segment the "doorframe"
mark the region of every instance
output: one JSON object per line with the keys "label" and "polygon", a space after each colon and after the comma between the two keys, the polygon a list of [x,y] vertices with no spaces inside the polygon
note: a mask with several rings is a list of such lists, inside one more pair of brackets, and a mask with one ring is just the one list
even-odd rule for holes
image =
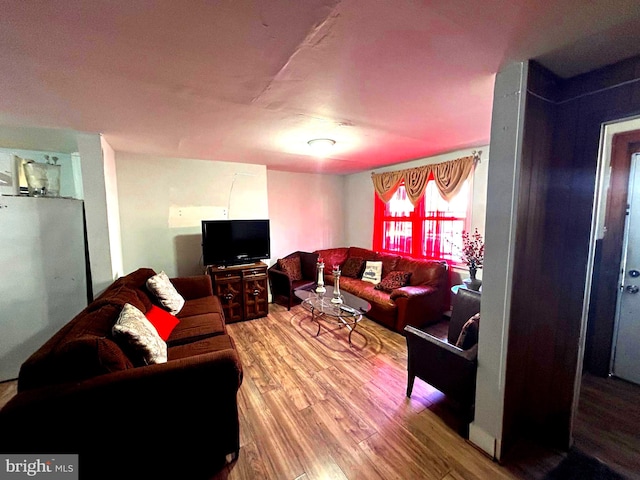
{"label": "doorframe", "polygon": [[591,366],[599,376],[609,375],[618,291],[617,286],[620,276],[620,267],[622,259],[630,167],[632,154],[640,149],[640,129],[613,135],[610,160],[610,178],[607,191],[606,208],[603,232],[601,240],[601,253],[598,268],[599,275],[594,284],[590,304],[593,308],[591,320],[593,322],[590,348],[596,356],[592,360]]}
{"label": "doorframe", "polygon": [[[617,297],[617,286],[613,290],[613,294],[605,286],[609,276],[615,274],[613,282],[617,285],[621,259],[631,158],[632,154],[640,151],[640,118],[633,118],[602,125],[600,154],[598,159],[591,231],[587,264],[587,275],[580,333],[580,348],[575,382],[571,421],[572,433],[577,413],[582,375],[586,353],[593,353],[594,347],[591,341],[594,337],[604,343],[597,346],[606,352],[606,372],[598,371],[601,376],[609,375]],[[599,259],[596,258],[596,243],[601,242]],[[611,145],[607,148],[607,135],[611,135],[610,141]],[[588,327],[591,327],[591,338],[587,338]],[[603,205],[603,196],[606,191],[606,204]],[[611,298],[613,298],[613,310],[611,313]],[[590,351],[585,350],[589,341]],[[594,278],[594,272],[598,272],[598,278]],[[603,273],[603,267],[608,267]]]}
{"label": "doorframe", "polygon": [[627,144],[629,155],[628,155],[627,184],[626,199],[624,207],[625,211],[623,221],[623,229],[621,241],[620,258],[620,266],[618,271],[617,292],[613,330],[613,335],[611,343],[611,351],[609,365],[609,375],[614,375],[615,354],[619,335],[620,311],[622,298],[621,294],[624,281],[625,266],[626,262],[625,257],[628,248],[629,222],[629,187],[631,184],[631,175],[633,164],[633,158],[637,156],[636,161],[635,170],[640,169],[640,141],[634,142]]}

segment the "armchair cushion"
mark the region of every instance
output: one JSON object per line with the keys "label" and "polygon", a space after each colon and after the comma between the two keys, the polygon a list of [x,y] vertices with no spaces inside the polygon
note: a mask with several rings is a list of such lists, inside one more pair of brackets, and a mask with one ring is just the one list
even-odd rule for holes
{"label": "armchair cushion", "polygon": [[480,316],[480,313],[477,313],[470,318],[463,326],[455,346],[464,350],[467,350],[477,344],[478,340],[478,332]]}
{"label": "armchair cushion", "polygon": [[287,274],[292,281],[298,281],[302,279],[302,274],[301,261],[298,255],[287,258],[278,259],[278,263],[281,270]]}

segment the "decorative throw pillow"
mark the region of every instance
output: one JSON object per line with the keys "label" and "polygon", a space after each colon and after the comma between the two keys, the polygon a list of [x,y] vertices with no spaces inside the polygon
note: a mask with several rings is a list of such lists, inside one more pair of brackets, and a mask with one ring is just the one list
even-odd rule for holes
{"label": "decorative throw pillow", "polygon": [[278,264],[281,270],[285,272],[289,276],[290,280],[295,281],[302,280],[301,261],[298,255],[288,258],[283,258],[278,260]]}
{"label": "decorative throw pillow", "polygon": [[387,292],[391,292],[392,290],[406,286],[409,282],[412,272],[397,271],[393,271],[386,275],[384,279],[374,287],[377,289],[382,290]]}
{"label": "decorative throw pillow", "polygon": [[180,320],[170,313],[163,309],[153,304],[148,312],[144,313],[146,318],[155,328],[162,340],[166,341],[174,329],[179,324]]}
{"label": "decorative throw pillow", "polygon": [[127,303],[124,306],[117,321],[112,328],[112,332],[115,338],[121,338],[132,348],[135,353],[140,355],[146,364],[154,364],[167,362],[167,346],[151,323],[147,320],[142,312],[132,305]]}
{"label": "decorative throw pillow", "polygon": [[182,308],[185,302],[184,298],[179,294],[164,271],[161,272],[149,278],[146,282],[147,287],[158,300],[161,306],[167,310],[173,315],[176,315]]}
{"label": "decorative throw pillow", "polygon": [[382,261],[367,261],[365,265],[364,271],[362,275],[362,280],[375,284],[377,284],[381,281],[382,271]]}
{"label": "decorative throw pillow", "polygon": [[360,257],[349,257],[342,266],[341,272],[342,276],[356,278],[360,278],[363,269],[364,263],[364,259]]}
{"label": "decorative throw pillow", "polygon": [[463,326],[461,330],[460,334],[456,342],[456,347],[467,350],[475,345],[478,341],[478,332],[480,317],[480,313],[477,313],[470,318]]}

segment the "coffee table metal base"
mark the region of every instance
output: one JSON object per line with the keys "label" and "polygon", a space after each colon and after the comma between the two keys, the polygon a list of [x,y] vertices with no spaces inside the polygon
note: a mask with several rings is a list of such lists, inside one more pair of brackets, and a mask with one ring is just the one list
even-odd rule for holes
{"label": "coffee table metal base", "polygon": [[[362,314],[354,309],[344,305],[340,306],[330,305],[325,305],[330,301],[326,299],[322,299],[321,305],[311,299],[307,299],[302,302],[302,306],[311,313],[311,320],[319,326],[315,337],[320,335],[321,327],[320,318],[325,317],[329,317],[337,323],[340,328],[345,327],[349,330],[348,341],[351,346],[351,336],[362,319]],[[333,313],[328,313],[327,309],[333,310]],[[340,312],[335,311],[340,309]]]}
{"label": "coffee table metal base", "polygon": [[352,335],[365,314],[371,309],[371,305],[364,300],[347,292],[343,292],[340,296],[342,303],[334,303],[331,301],[333,296],[333,286],[327,285],[325,294],[319,294],[312,290],[306,289],[299,289],[294,292],[296,296],[302,300],[301,304],[304,309],[311,313],[311,318],[313,322],[317,323],[318,329],[316,336],[320,334],[321,328],[320,319],[323,318],[328,322],[335,322],[340,328],[345,327],[349,329],[349,334],[348,339],[350,346]]}

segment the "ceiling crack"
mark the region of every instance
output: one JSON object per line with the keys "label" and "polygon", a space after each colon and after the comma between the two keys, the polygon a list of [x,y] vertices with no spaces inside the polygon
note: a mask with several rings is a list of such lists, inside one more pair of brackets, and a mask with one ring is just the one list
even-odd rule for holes
{"label": "ceiling crack", "polygon": [[251,104],[258,103],[266,93],[270,90],[272,85],[279,81],[295,57],[303,50],[316,47],[322,43],[327,37],[329,37],[334,26],[340,16],[338,10],[341,0],[336,0],[333,6],[323,20],[311,28],[309,32],[287,59],[281,67],[272,77],[266,86],[255,96],[251,99]]}

